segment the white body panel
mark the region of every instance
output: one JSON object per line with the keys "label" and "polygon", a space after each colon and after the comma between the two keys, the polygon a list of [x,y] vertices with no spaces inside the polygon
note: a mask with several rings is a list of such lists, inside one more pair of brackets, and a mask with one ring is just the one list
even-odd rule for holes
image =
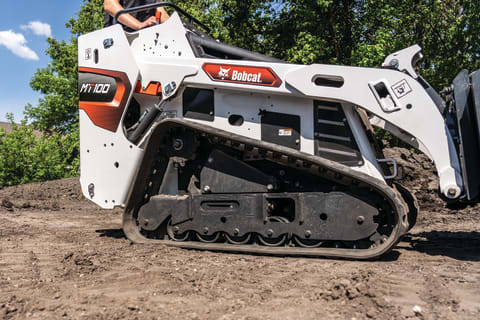
{"label": "white body panel", "polygon": [[[81,185],[84,195],[103,208],[110,209],[124,204],[128,194],[132,180],[138,168],[138,164],[143,154],[142,150],[128,141],[124,135],[122,126],[118,126],[116,133],[95,126],[85,111],[80,110],[80,160]],[[82,37],[79,46],[79,67],[86,67],[121,71],[125,73],[132,84],[136,83],[138,76],[138,68],[124,32],[120,25],[108,28],[108,37],[113,39],[115,45],[107,50],[103,46],[104,35],[105,30],[100,30]],[[99,63],[95,64],[93,57],[87,60],[85,54],[86,49],[99,50]],[[91,189],[90,185],[94,186],[92,198]]]}
{"label": "white body panel", "polygon": [[[383,177],[354,106],[361,108],[397,129],[417,139],[416,143],[431,157],[438,169],[442,193],[451,197],[459,197],[463,187],[457,156],[442,116],[419,82],[407,74],[394,70],[322,65],[312,65],[308,66],[254,61],[209,59],[196,58],[186,37],[186,30],[177,14],[173,14],[168,22],[126,36],[119,24],[79,38],[79,66],[126,72],[133,90],[138,79],[144,89],[152,82],[160,82],[164,91],[167,84],[175,81],[176,88],[162,110],[183,117],[182,92],[187,87],[215,89],[215,116],[213,122],[188,119],[203,124],[255,139],[261,140],[261,124],[259,109],[296,115],[301,118],[301,152],[314,154],[314,137],[313,100],[327,100],[341,103],[364,160],[364,165],[354,168],[383,181]],[[117,205],[124,205],[144,151],[126,140],[121,123],[115,133],[95,126],[86,114],[80,111],[81,146],[81,183],[85,195],[103,208],[111,208]],[[283,83],[278,87],[274,87],[213,81],[202,68],[205,63],[271,68]],[[343,79],[343,84],[340,88],[315,85],[314,79],[320,75],[328,78]],[[241,114],[246,122],[241,126],[232,126],[227,122],[230,114]],[[373,88],[379,83],[385,84],[390,97],[382,100]],[[84,51],[90,48],[99,49],[99,61],[87,60]],[[396,92],[394,87],[404,83],[411,90],[405,94]],[[167,181],[175,185],[175,169],[170,165]],[[105,49],[102,42],[109,38],[113,39],[113,46]],[[88,191],[89,184],[95,184],[95,196],[91,198]],[[160,99],[139,97],[139,101],[145,101],[153,104]],[[163,185],[162,190],[173,194],[172,188]],[[119,169],[114,166],[114,162],[119,162]]]}
{"label": "white body panel", "polygon": [[[123,132],[119,131],[113,134],[107,130],[96,127],[91,121],[84,111],[80,109],[81,135],[80,145],[81,151],[81,186],[84,193],[88,198],[103,208],[111,209],[119,205],[123,205],[128,194],[129,188],[143,154],[142,150],[132,144],[124,137]],[[89,192],[90,183],[94,185],[94,195],[92,198]]]}

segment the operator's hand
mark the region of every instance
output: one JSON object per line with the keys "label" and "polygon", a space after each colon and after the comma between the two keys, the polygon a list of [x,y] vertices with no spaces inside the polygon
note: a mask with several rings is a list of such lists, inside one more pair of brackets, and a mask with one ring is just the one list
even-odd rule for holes
{"label": "operator's hand", "polygon": [[140,28],[139,26],[138,30],[149,27],[155,25],[156,25],[156,20],[155,16],[151,16],[143,22],[140,23]]}
{"label": "operator's hand", "polygon": [[163,23],[167,21],[170,17],[166,10],[162,7],[158,7],[160,8],[157,8],[157,12],[160,12],[161,14],[161,23]]}

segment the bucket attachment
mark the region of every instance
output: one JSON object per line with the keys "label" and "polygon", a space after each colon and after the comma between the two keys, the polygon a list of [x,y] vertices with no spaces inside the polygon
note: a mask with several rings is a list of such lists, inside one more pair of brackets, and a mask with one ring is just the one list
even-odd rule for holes
{"label": "bucket attachment", "polygon": [[447,89],[448,96],[447,101],[448,107],[445,116],[447,125],[454,140],[461,165],[462,175],[464,181],[465,195],[463,200],[474,201],[480,195],[480,69],[470,74],[466,70],[462,70],[454,80],[452,87]]}

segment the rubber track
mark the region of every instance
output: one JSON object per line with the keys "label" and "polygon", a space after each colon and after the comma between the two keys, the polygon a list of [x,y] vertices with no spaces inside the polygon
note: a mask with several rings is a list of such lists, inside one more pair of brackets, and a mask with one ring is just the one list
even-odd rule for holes
{"label": "rubber track", "polygon": [[[188,249],[218,251],[270,255],[324,257],[352,259],[360,260],[377,258],[391,250],[395,245],[408,230],[408,207],[399,192],[382,181],[335,162],[278,145],[241,136],[191,121],[176,118],[161,121],[153,129],[146,145],[144,158],[137,173],[136,180],[132,186],[123,218],[123,230],[127,237],[134,243],[147,244],[159,244]],[[152,165],[155,161],[155,156],[160,153],[163,146],[159,141],[164,141],[170,129],[183,127],[200,134],[206,135],[215,142],[237,149],[257,150],[271,160],[281,164],[304,168],[312,173],[336,183],[347,186],[354,185],[361,188],[368,188],[370,192],[376,192],[390,205],[396,218],[397,223],[388,239],[374,248],[364,249],[324,248],[282,247],[271,247],[256,245],[235,245],[226,243],[178,242],[167,240],[148,239],[141,232],[136,220],[136,213],[139,207],[149,198],[144,195],[149,191],[147,185],[153,169]]]}

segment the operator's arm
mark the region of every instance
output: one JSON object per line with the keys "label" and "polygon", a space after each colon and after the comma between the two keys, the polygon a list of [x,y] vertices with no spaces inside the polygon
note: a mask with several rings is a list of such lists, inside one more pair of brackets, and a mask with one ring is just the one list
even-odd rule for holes
{"label": "operator's arm", "polygon": [[158,9],[156,10],[161,12],[161,23],[163,23],[167,21],[170,17],[166,10],[162,7],[158,7],[160,8],[156,8]]}
{"label": "operator's arm", "polygon": [[[119,17],[118,21],[124,25],[132,29],[137,30],[157,24],[154,16],[150,17],[143,22],[138,21],[138,20],[129,14],[124,14]],[[120,5],[118,0],[104,0],[104,8],[105,12],[113,16],[119,11],[125,9]],[[162,11],[162,23],[164,18],[163,17],[164,15]],[[168,19],[168,17],[165,18]]]}

